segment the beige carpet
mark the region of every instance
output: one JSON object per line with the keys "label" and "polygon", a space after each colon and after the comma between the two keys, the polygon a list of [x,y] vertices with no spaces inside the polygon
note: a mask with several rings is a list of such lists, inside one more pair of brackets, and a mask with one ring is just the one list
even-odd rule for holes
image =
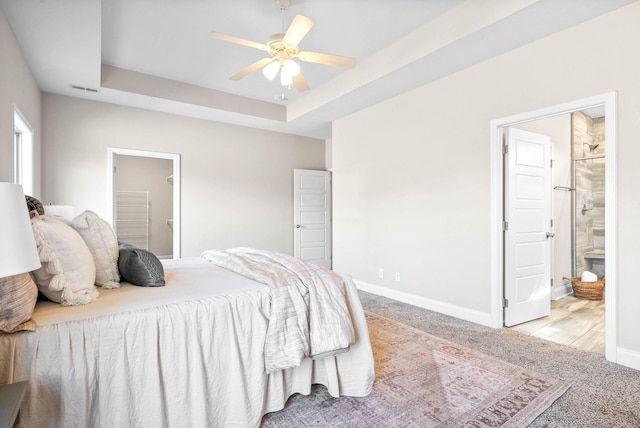
{"label": "beige carpet", "polygon": [[568,384],[502,361],[468,348],[440,339],[398,322],[378,315],[367,313],[367,317],[376,366],[376,379],[372,393],[366,397],[358,398],[344,397],[336,399],[329,396],[324,387],[315,387],[309,396],[294,395],[283,410],[266,415],[263,420],[263,427],[453,427],[524,427],[547,408],[568,389]]}

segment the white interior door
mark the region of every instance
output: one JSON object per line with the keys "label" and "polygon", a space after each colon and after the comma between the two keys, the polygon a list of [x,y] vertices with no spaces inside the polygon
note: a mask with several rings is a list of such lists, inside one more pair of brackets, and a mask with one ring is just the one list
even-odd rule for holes
{"label": "white interior door", "polygon": [[505,264],[505,286],[504,295],[505,299],[504,322],[505,326],[511,326],[549,315],[550,311],[552,231],[551,188],[551,145],[549,137],[542,135],[511,128],[506,130],[505,143],[507,147],[505,151],[505,227],[504,238]]}
{"label": "white interior door", "polygon": [[306,260],[331,268],[331,172],[325,171],[294,169],[294,256]]}

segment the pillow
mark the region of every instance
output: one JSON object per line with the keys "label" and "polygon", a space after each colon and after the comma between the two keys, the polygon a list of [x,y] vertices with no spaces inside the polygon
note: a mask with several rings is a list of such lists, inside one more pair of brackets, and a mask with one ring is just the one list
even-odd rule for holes
{"label": "pillow", "polygon": [[119,257],[118,264],[121,276],[125,280],[135,285],[152,287],[165,286],[163,266],[158,258],[152,253],[146,250],[124,243],[119,243]]}
{"label": "pillow", "polygon": [[96,268],[90,251],[82,238],[73,228],[57,218],[45,216],[36,216],[31,221],[42,267],[33,272],[34,278],[40,292],[47,298],[64,306],[71,306],[87,304],[96,300],[99,294],[94,285],[96,276]]}
{"label": "pillow", "polygon": [[32,219],[35,215],[35,213],[39,214],[40,215],[44,215],[44,208],[41,202],[36,198],[31,196],[25,195],[27,207],[27,209]]}
{"label": "pillow", "polygon": [[119,253],[117,237],[113,230],[107,222],[99,217],[96,213],[88,210],[75,217],[70,225],[80,234],[90,251],[95,263],[96,271],[95,285],[108,289],[120,287],[120,276],[118,270],[118,257]]}
{"label": "pillow", "polygon": [[36,329],[36,324],[31,318],[38,296],[38,289],[29,273],[23,273],[21,274],[0,278],[0,331],[6,333],[11,333],[19,331],[28,330],[32,331]]}

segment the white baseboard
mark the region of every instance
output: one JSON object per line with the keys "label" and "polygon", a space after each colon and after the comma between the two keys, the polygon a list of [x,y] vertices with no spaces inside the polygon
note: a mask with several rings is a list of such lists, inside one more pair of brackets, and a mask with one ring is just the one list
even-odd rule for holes
{"label": "white baseboard", "polygon": [[433,311],[486,326],[493,327],[492,323],[491,314],[473,310],[466,308],[426,298],[412,294],[372,284],[357,280],[354,281],[358,289],[367,292]]}
{"label": "white baseboard", "polygon": [[552,300],[557,300],[563,297],[570,295],[572,295],[573,291],[571,284],[571,282],[560,287],[556,287],[552,290],[551,297]]}
{"label": "white baseboard", "polygon": [[618,347],[617,350],[617,363],[621,365],[635,369],[640,371],[640,352],[626,349]]}
{"label": "white baseboard", "polygon": [[[486,326],[493,327],[490,314],[477,311],[429,299],[412,294],[372,284],[357,280],[354,281],[358,289],[367,292],[419,307]],[[616,363],[633,369],[640,370],[640,352],[617,347],[616,358]],[[571,284],[567,286],[559,288],[552,293],[554,299],[559,298],[572,293]]]}

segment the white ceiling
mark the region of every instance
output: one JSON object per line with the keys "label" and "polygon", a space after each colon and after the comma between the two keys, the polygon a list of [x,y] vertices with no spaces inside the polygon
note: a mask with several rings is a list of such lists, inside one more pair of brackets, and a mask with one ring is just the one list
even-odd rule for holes
{"label": "white ceiling", "polygon": [[[304,50],[354,57],[359,63],[353,70],[347,70],[311,63],[300,63],[311,90],[301,93],[280,86],[277,79],[269,82],[259,71],[237,82],[227,78],[266,55],[264,51],[209,38],[208,33],[213,30],[264,43],[272,33],[282,32],[281,13],[274,0],[7,0],[0,0],[0,6],[11,26],[40,88],[47,92],[167,112],[319,138],[331,138],[331,121],[491,57],[585,21],[637,0],[292,0],[292,6],[285,14],[285,28],[297,13],[315,20],[315,25],[300,44]],[[73,89],[72,85],[92,89],[98,92]],[[275,100],[283,94],[288,100]]]}

